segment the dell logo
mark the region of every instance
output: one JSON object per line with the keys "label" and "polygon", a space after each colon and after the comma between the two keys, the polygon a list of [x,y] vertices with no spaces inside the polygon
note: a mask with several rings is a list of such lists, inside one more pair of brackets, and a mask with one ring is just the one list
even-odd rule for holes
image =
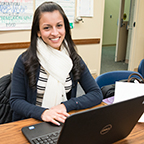
{"label": "dell logo", "polygon": [[112,126],[113,125],[109,124],[105,126],[100,132],[101,135],[103,135],[107,133],[111,130]]}

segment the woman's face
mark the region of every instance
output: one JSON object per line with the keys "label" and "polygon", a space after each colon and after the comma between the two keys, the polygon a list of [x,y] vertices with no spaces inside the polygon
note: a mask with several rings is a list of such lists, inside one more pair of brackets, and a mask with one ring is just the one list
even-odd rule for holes
{"label": "woman's face", "polygon": [[54,48],[59,50],[62,43],[65,37],[65,28],[64,21],[62,16],[58,10],[56,10],[52,12],[46,12],[42,13],[40,19],[39,23],[39,27],[40,31],[38,32],[38,36],[42,38],[44,42]]}

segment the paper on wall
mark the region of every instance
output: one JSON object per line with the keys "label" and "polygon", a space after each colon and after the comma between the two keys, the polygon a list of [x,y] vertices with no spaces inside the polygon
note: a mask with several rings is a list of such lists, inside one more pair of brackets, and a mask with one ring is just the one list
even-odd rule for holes
{"label": "paper on wall", "polygon": [[[117,81],[119,82],[116,82],[115,87],[115,91],[114,100],[113,104],[114,103],[126,100],[140,96],[144,95],[144,84],[140,83],[135,83],[121,82]],[[144,113],[139,120],[139,122],[144,122]]]}

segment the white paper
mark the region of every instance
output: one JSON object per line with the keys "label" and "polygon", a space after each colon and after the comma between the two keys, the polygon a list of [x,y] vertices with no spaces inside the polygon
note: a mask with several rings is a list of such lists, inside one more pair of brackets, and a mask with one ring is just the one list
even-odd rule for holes
{"label": "white paper", "polygon": [[[115,87],[114,103],[130,99],[140,96],[144,95],[144,84],[140,83],[136,83],[120,82],[116,82]],[[139,120],[139,122],[144,122],[144,113]]]}
{"label": "white paper", "polygon": [[77,16],[89,17],[93,17],[93,0],[77,0]]}

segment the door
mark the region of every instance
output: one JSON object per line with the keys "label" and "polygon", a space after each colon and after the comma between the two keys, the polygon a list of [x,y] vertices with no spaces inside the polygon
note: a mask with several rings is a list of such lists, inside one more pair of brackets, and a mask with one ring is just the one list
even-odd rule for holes
{"label": "door", "polygon": [[115,59],[116,63],[118,61],[125,61],[126,53],[127,42],[128,32],[127,27],[128,21],[124,21],[124,12],[125,0],[121,0],[120,3],[120,8],[119,17],[118,24],[117,37],[116,48],[115,55]]}
{"label": "door", "polygon": [[129,58],[130,52],[131,42],[132,36],[133,32],[132,34],[133,28],[134,28],[136,23],[135,24],[134,17],[135,4],[135,0],[131,0],[130,3],[129,19],[128,26],[127,24],[128,34],[127,45],[126,54],[125,63],[129,63]]}

